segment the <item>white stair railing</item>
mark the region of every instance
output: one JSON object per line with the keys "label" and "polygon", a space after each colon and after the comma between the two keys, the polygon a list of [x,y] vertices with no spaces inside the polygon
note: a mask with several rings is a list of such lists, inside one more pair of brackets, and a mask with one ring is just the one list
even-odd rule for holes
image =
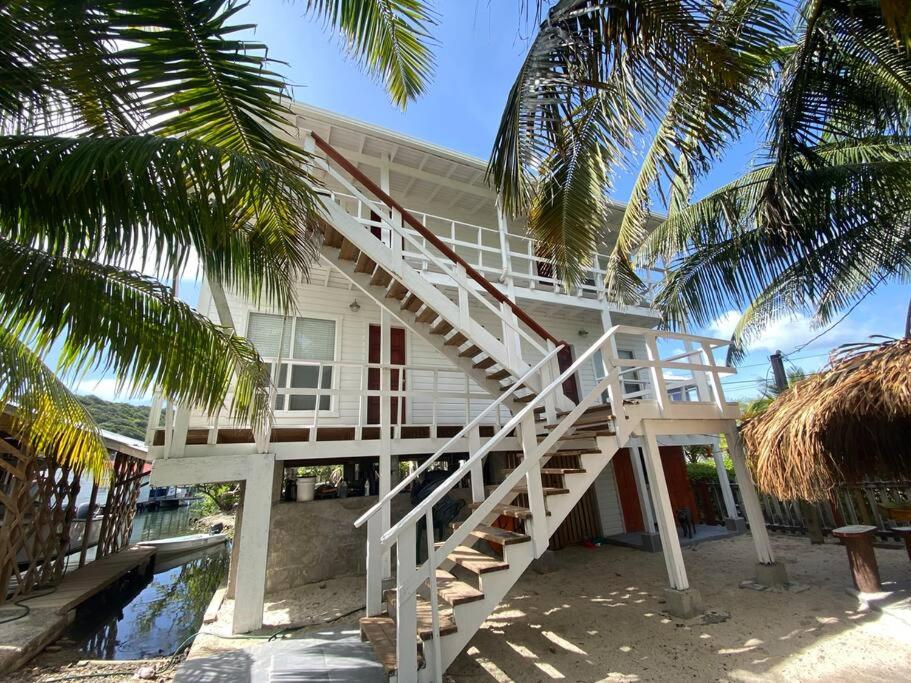
{"label": "white stair railing", "polygon": [[[716,365],[711,352],[729,342],[681,334],[617,326],[609,330],[515,415],[426,498],[390,529],[380,535],[378,512],[440,456],[439,451],[419,471],[388,494],[355,523],[359,526],[368,521],[368,611],[380,612],[379,585],[382,576],[371,576],[371,569],[380,566],[382,556],[396,547],[396,645],[399,680],[417,680],[417,591],[426,580],[430,585],[434,678],[441,681],[443,664],[440,652],[438,596],[436,590],[436,571],[453,551],[504,501],[524,479],[531,516],[528,522],[535,556],[540,556],[547,547],[549,536],[541,478],[542,461],[588,409],[600,401],[605,390],[612,409],[614,432],[612,448],[620,448],[627,442],[643,413],[637,410],[631,414],[624,400],[623,376],[641,369],[652,373],[651,400],[655,403],[650,415],[656,418],[673,415],[667,408],[671,401],[663,374],[665,369],[703,373],[714,387],[720,387],[720,374],[735,370]],[[453,532],[438,548],[434,547],[432,511],[435,505],[466,476],[480,470],[478,466],[505,438],[518,430],[524,452],[522,461]],[[573,375],[600,352],[604,366],[604,375],[584,398],[551,429],[539,444],[534,412]],[[648,360],[621,359],[613,352],[617,333],[644,335],[651,352]],[[680,361],[688,353],[661,360],[657,353],[657,341],[659,337],[699,343],[703,362]],[[415,544],[419,520],[426,523],[428,559],[417,567]],[[725,417],[723,398],[716,395],[705,409],[707,417]],[[468,425],[459,435],[463,435],[474,425]]]}

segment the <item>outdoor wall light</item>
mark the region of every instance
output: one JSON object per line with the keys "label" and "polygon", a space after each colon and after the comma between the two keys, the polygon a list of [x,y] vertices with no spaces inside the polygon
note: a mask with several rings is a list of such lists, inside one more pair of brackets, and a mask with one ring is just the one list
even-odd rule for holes
{"label": "outdoor wall light", "polygon": [[361,307],[356,298],[349,304],[349,308],[352,312],[356,312],[359,311]]}
{"label": "outdoor wall light", "polygon": [[584,337],[588,336],[589,332],[588,330],[584,329],[580,329],[579,331],[578,329],[578,334],[580,337]]}

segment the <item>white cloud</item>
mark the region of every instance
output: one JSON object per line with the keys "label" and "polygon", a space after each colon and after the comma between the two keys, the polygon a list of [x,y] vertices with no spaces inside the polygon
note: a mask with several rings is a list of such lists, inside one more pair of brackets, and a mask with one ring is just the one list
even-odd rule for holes
{"label": "white cloud", "polygon": [[[782,318],[769,323],[760,334],[752,339],[748,347],[748,351],[765,351],[772,352],[780,350],[787,354],[797,347],[802,345],[820,333],[825,327],[815,327],[809,317],[797,315],[790,318]],[[863,341],[872,334],[871,330],[847,320],[829,331],[805,348],[827,351],[843,343]],[[721,338],[729,338],[733,333],[741,314],[731,309],[708,325],[709,334]]]}
{"label": "white cloud", "polygon": [[75,386],[71,387],[76,394],[90,394],[108,401],[114,401],[134,403],[147,403],[151,401],[151,394],[136,396],[130,396],[127,392],[118,391],[118,382],[115,378],[107,377],[101,378],[93,378],[80,380]]}

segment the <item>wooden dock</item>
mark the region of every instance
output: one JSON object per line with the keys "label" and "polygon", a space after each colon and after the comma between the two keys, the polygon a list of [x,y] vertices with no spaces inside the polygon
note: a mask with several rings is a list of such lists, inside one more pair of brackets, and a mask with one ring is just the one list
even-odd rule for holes
{"label": "wooden dock", "polygon": [[92,562],[77,570],[65,575],[56,589],[51,593],[26,601],[30,609],[53,609],[58,614],[65,614],[137,568],[144,569],[148,564],[155,553],[155,548],[135,546]]}

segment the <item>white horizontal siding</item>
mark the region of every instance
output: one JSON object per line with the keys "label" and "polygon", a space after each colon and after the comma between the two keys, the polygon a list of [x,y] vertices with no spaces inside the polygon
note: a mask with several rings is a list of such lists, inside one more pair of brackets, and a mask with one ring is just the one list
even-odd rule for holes
{"label": "white horizontal siding", "polygon": [[601,521],[603,536],[609,536],[624,533],[625,529],[622,512],[620,505],[613,465],[612,461],[604,468],[595,481],[595,489]]}

